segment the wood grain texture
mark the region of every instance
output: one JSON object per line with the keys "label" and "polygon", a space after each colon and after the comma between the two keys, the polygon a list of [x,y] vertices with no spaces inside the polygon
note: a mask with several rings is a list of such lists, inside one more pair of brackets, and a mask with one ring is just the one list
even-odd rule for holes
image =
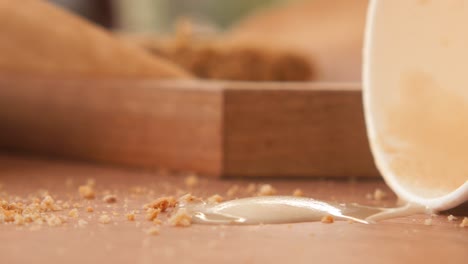
{"label": "wood grain texture", "polygon": [[49,155],[140,167],[161,167],[194,171],[210,175],[221,175],[221,114],[222,92],[215,85],[193,82],[159,82],[155,85],[153,81],[117,81],[55,80],[35,79],[25,80],[0,78],[0,148],[25,151]]}
{"label": "wood grain texture", "polygon": [[366,135],[360,88],[358,84],[297,84],[274,84],[264,85],[258,84],[230,85],[225,88],[225,103],[224,172],[228,175],[257,176],[289,176],[362,177],[370,177],[379,175],[374,165]]}
{"label": "wood grain texture", "polygon": [[21,79],[0,76],[0,149],[20,151],[106,163],[147,168],[157,167],[175,170],[190,171],[216,176],[231,176],[350,177],[370,177],[379,175],[373,163],[366,137],[359,86],[350,84],[298,83],[247,83],[239,82],[92,80]]}

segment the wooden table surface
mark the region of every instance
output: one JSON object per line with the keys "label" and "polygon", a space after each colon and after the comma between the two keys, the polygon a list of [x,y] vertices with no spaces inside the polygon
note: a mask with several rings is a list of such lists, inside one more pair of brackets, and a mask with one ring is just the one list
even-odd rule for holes
{"label": "wooden table surface", "polygon": [[[36,231],[27,226],[18,226],[11,224],[0,224],[0,263],[246,263],[345,263],[465,263],[468,259],[468,228],[459,227],[460,219],[449,223],[446,215],[433,216],[432,226],[423,223],[430,216],[420,215],[395,219],[370,225],[337,221],[331,225],[318,222],[294,224],[247,226],[222,226],[194,225],[184,228],[173,227],[163,224],[158,236],[150,236],[143,231],[153,224],[145,220],[143,215],[137,215],[137,222],[126,221],[125,212],[141,208],[143,204],[160,195],[189,191],[198,196],[206,196],[216,193],[226,196],[226,191],[236,183],[240,188],[239,197],[245,196],[245,188],[251,183],[270,183],[277,189],[279,194],[291,194],[295,188],[301,188],[307,196],[320,199],[390,206],[395,204],[396,199],[382,181],[376,179],[355,181],[347,180],[319,180],[243,179],[224,179],[200,178],[198,185],[192,188],[185,186],[184,177],[146,171],[139,171],[60,161],[43,160],[2,155],[0,159],[0,199],[37,193],[40,189],[47,190],[57,200],[76,201],[85,206],[89,203],[94,206],[96,212],[88,213],[83,208],[79,208],[80,218],[90,222],[85,228],[76,227],[76,219],[69,219],[66,224],[58,227],[44,226]],[[91,202],[80,199],[77,191],[78,185],[84,184],[89,177],[96,180],[97,199]],[[379,202],[367,200],[364,196],[379,187],[389,194],[388,199]],[[101,202],[102,194],[107,190],[117,195],[118,202],[112,205]],[[97,220],[102,211],[115,212],[109,225],[100,224]],[[145,187],[139,195],[129,191],[134,186]],[[467,210],[461,210],[460,215],[468,215]],[[122,205],[127,199],[128,208]],[[58,213],[66,215],[67,211]]]}

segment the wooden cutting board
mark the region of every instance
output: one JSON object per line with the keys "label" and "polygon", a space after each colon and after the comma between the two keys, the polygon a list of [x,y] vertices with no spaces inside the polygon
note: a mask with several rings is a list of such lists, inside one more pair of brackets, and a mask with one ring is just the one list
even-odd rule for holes
{"label": "wooden cutting board", "polygon": [[360,83],[269,83],[190,81],[47,79],[0,76],[0,149],[136,167],[190,171],[212,176],[268,177],[273,176],[302,177],[372,177],[379,175],[374,165],[367,141],[362,107]]}

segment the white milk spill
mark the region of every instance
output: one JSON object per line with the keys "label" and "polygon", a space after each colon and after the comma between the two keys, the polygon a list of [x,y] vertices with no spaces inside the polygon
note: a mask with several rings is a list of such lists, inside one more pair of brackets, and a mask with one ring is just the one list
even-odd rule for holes
{"label": "white milk spill", "polygon": [[259,197],[252,197],[232,200],[216,204],[210,204],[203,202],[193,202],[181,203],[178,207],[186,209],[188,213],[192,215],[192,220],[194,223],[209,224],[234,224],[241,225],[264,224],[275,224],[320,221],[322,217],[330,215],[339,220],[350,220],[366,224],[381,220],[427,212],[426,208],[418,205],[408,204],[404,206],[396,208],[384,208],[364,206],[356,204],[333,204],[309,198],[288,196],[263,196]]}

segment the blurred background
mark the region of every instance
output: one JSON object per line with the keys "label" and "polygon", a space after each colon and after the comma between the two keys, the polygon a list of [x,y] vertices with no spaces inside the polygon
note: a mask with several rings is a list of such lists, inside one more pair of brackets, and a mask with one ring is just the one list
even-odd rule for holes
{"label": "blurred background", "polygon": [[254,10],[260,8],[283,2],[291,2],[297,0],[51,0],[56,4],[60,5],[93,21],[106,27],[118,30],[136,32],[148,32],[167,33],[171,31],[178,17],[189,17],[201,23],[206,23],[220,29],[227,28],[240,19]]}

